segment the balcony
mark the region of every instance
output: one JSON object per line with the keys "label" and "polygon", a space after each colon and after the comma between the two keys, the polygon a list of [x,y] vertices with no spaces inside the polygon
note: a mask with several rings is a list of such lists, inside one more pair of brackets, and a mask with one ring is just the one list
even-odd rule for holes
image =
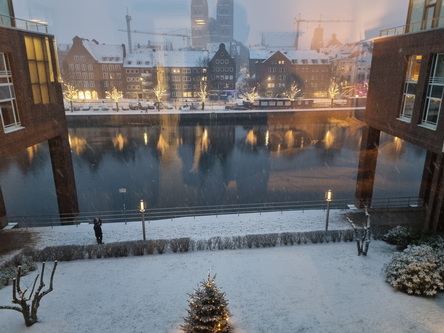
{"label": "balcony", "polygon": [[42,33],[48,33],[48,29],[47,24],[44,23],[39,21],[33,20],[26,20],[8,16],[0,14],[0,27],[4,27],[13,28],[31,31]]}
{"label": "balcony", "polygon": [[422,21],[414,22],[409,24],[386,29],[380,31],[380,37],[387,36],[391,36],[403,34],[412,33],[429,30],[435,29],[444,28],[444,16],[440,17]]}

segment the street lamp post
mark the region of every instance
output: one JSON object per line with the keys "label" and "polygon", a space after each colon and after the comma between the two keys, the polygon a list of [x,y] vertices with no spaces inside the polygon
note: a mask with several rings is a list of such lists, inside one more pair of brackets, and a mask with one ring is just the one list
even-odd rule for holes
{"label": "street lamp post", "polygon": [[122,195],[123,204],[123,208],[124,214],[125,224],[127,223],[126,218],[126,211],[125,198],[126,188],[119,188],[119,193],[123,194]]}
{"label": "street lamp post", "polygon": [[143,238],[144,242],[146,240],[145,223],[144,214],[146,206],[145,202],[142,200],[140,200],[140,204],[139,209],[142,214],[142,222]]}
{"label": "street lamp post", "polygon": [[329,216],[330,204],[332,200],[332,191],[330,189],[326,192],[325,193],[325,198],[327,202],[327,206],[326,221],[325,231],[329,230],[328,229]]}

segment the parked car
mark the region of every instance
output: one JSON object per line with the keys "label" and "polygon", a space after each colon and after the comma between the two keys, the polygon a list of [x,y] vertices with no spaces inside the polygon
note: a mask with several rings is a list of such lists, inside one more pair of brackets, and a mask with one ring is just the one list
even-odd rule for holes
{"label": "parked car", "polygon": [[92,110],[96,111],[100,110],[99,105],[98,104],[94,104],[92,108]]}
{"label": "parked car", "polygon": [[109,109],[109,108],[108,104],[104,103],[102,105],[102,110],[104,111],[108,111]]}
{"label": "parked car", "polygon": [[129,109],[129,104],[127,103],[122,103],[121,105],[121,109],[124,110],[129,110],[130,108]]}
{"label": "parked car", "polygon": [[139,103],[135,102],[130,102],[129,105],[129,109],[134,110],[138,110],[139,108]]}
{"label": "parked car", "polygon": [[74,104],[73,107],[74,111],[79,111],[81,108],[79,104]]}
{"label": "parked car", "polygon": [[148,110],[148,103],[144,102],[139,102],[139,105],[138,106],[140,110]]}
{"label": "parked car", "polygon": [[84,111],[90,110],[90,105],[88,104],[84,104],[82,108],[83,112]]}
{"label": "parked car", "polygon": [[168,103],[165,103],[164,106],[165,109],[173,109],[174,108],[172,104]]}
{"label": "parked car", "polygon": [[148,109],[155,109],[155,107],[154,103],[147,103],[148,107]]}
{"label": "parked car", "polygon": [[64,105],[64,107],[65,111],[69,111],[70,109],[70,104],[65,102]]}

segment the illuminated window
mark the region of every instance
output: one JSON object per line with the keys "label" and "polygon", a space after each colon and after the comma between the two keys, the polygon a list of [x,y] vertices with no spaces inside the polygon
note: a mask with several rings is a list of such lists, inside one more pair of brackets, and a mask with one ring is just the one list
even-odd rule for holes
{"label": "illuminated window", "polygon": [[27,54],[29,70],[32,88],[33,98],[35,104],[46,104],[54,102],[56,100],[54,83],[59,76],[54,70],[50,44],[47,37],[43,38],[24,36]]}
{"label": "illuminated window", "polygon": [[15,95],[12,78],[12,74],[10,70],[9,63],[6,54],[0,52],[0,115],[2,123],[3,128],[5,133],[14,129],[20,127],[20,122],[16,104]]}
{"label": "illuminated window", "polygon": [[433,59],[432,70],[431,74],[429,78],[429,83],[426,96],[425,107],[423,116],[422,121],[422,125],[435,129],[438,121],[440,108],[442,103],[444,90],[444,53],[440,54],[436,54]]}
{"label": "illuminated window", "polygon": [[422,57],[421,55],[414,55],[408,57],[408,66],[407,68],[405,82],[403,98],[403,103],[400,115],[400,118],[410,121],[413,111],[419,74]]}

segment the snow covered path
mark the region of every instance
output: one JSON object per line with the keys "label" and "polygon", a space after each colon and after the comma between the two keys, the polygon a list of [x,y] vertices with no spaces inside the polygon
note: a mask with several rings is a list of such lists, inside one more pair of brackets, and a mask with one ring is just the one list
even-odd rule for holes
{"label": "snow covered path", "polygon": [[[145,221],[147,239],[169,239],[187,237],[194,239],[207,239],[217,236],[223,237],[288,232],[297,232],[319,230],[325,230],[326,212],[321,210],[308,210],[304,211],[292,211],[265,213],[241,214],[179,218],[171,220]],[[92,224],[82,224],[77,226],[47,227],[29,229],[35,234],[38,249],[48,246],[80,244],[95,244],[95,239]],[[142,239],[142,226],[141,221],[122,223],[107,223],[103,219],[103,239],[105,243],[140,240]],[[339,230],[352,228],[346,220],[346,211],[336,210],[330,210],[329,219],[329,230]]]}

